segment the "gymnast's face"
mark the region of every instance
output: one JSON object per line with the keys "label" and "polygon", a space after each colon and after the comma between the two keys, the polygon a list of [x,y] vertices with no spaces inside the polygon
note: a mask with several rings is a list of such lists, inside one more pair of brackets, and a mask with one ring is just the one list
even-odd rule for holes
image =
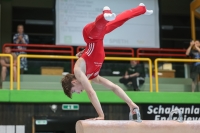
{"label": "gymnast's face", "polygon": [[75,79],[70,82],[74,85],[73,86],[71,89],[71,93],[78,93],[79,94],[84,90],[82,85],[81,84],[78,80]]}

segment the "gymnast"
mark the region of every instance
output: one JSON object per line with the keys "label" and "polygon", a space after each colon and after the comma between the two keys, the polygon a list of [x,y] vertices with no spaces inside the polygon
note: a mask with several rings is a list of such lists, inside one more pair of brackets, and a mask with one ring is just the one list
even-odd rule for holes
{"label": "gymnast", "polygon": [[85,90],[91,102],[98,114],[98,117],[90,119],[97,120],[104,120],[104,114],[97,96],[88,79],[95,83],[100,84],[111,90],[128,104],[130,110],[133,114],[135,113],[133,109],[135,108],[140,109],[126,94],[121,88],[110,81],[100,76],[99,77],[99,72],[102,66],[105,56],[104,48],[103,43],[104,36],[122,25],[128,20],[140,15],[149,15],[153,13],[153,10],[147,10],[144,4],[140,3],[137,7],[123,12],[118,15],[112,13],[109,7],[105,6],[102,13],[96,18],[95,22],[90,23],[85,26],[83,30],[83,36],[85,41],[87,45],[85,49],[77,54],[78,58],[79,57],[75,64],[74,70],[74,74],[67,74],[61,81],[62,86],[65,94],[70,98],[72,98],[72,93],[80,93]]}

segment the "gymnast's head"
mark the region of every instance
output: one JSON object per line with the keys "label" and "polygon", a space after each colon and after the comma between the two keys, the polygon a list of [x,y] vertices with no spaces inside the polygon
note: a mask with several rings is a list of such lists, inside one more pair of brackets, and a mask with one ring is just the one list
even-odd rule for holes
{"label": "gymnast's head", "polygon": [[83,91],[83,88],[81,84],[76,78],[74,74],[68,74],[64,76],[61,81],[62,86],[65,94],[70,98],[72,98],[72,93],[76,93],[75,92],[79,94],[80,93]]}

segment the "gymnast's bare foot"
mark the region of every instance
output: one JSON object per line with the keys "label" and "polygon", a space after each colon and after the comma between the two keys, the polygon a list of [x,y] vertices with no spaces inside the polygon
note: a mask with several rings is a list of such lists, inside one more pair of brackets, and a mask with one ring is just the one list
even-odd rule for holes
{"label": "gymnast's bare foot", "polygon": [[103,9],[104,16],[105,20],[110,21],[115,20],[116,16],[116,14],[111,12],[110,8],[107,6],[106,5]]}
{"label": "gymnast's bare foot", "polygon": [[[149,15],[153,14],[153,10],[147,10],[146,8],[146,13],[145,11],[144,15]],[[146,6],[142,3],[140,3],[139,6]]]}

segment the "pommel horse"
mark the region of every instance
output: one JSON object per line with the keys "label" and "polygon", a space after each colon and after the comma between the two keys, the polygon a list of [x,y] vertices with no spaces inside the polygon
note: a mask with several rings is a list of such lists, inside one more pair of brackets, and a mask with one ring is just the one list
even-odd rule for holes
{"label": "pommel horse", "polygon": [[[129,113],[129,120],[81,120],[77,121],[76,126],[76,133],[200,133],[200,121],[183,121],[182,112],[178,109],[174,110],[170,112],[169,117],[167,121],[145,120],[141,120],[140,113],[136,108],[135,110],[137,117],[136,121],[133,119],[133,115]],[[179,117],[177,121],[171,119],[174,113],[178,113]]]}

